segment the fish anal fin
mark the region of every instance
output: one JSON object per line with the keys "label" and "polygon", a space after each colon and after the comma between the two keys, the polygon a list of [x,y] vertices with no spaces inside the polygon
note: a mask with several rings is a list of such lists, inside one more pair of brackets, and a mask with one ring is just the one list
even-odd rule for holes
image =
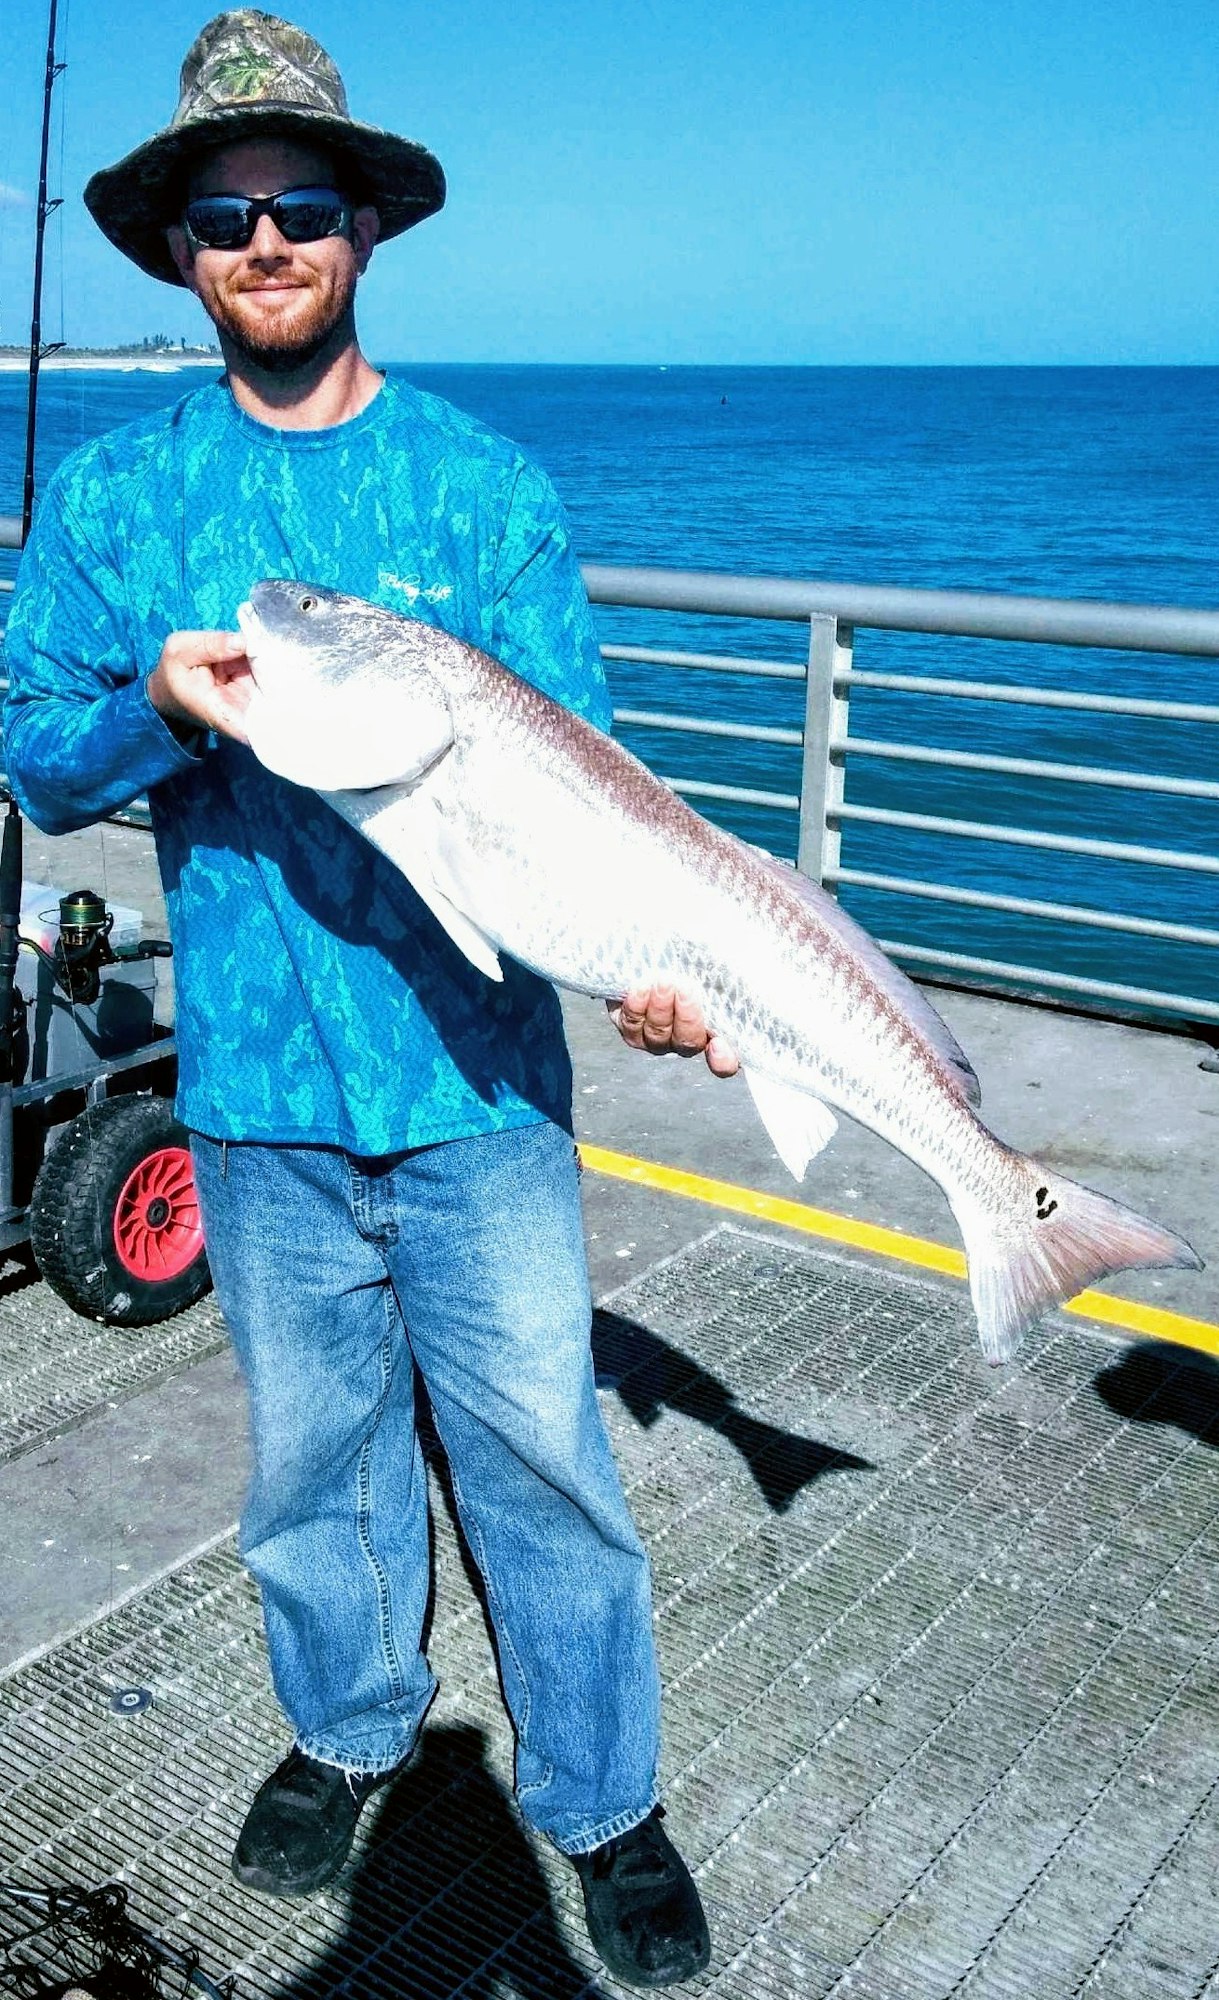
{"label": "fish anal fin", "polygon": [[745,1074],[753,1100],[777,1153],[795,1180],[801,1181],[811,1160],[827,1146],[837,1128],[836,1116],[823,1101],[786,1083],[747,1068]]}

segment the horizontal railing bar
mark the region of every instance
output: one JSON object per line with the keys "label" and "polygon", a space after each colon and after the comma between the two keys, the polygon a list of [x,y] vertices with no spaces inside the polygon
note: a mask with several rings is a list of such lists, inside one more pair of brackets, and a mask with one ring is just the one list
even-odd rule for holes
{"label": "horizontal railing bar", "polygon": [[885,742],[855,737],[831,741],[831,754],[852,754],[1003,774],[1049,778],[1066,782],[1109,786],[1116,789],[1149,791],[1206,799],[1219,799],[1219,783],[1055,762],[1004,757]]}
{"label": "horizontal railing bar", "polygon": [[606,644],[599,648],[603,659],[731,673],[750,674],[765,677],[804,681],[807,677],[806,666],[765,660],[753,660],[740,657],[672,651],[634,646]]}
{"label": "horizontal railing bar", "polygon": [[687,780],[657,773],[663,783],[680,795],[692,798],[706,798],[745,804],[750,804],[798,813],[800,805],[799,796],[725,785],[706,781]]}
{"label": "horizontal railing bar", "polygon": [[882,949],[895,959],[905,959],[917,964],[1020,981],[1050,989],[1176,1012],[1194,1020],[1219,1022],[1219,1004],[1195,997],[1095,980],[1075,975],[1053,973],[1044,969],[906,944],[898,940],[878,939]]}
{"label": "horizontal railing bar", "polygon": [[986,683],[851,669],[834,676],[836,686],[867,686],[905,692],[1071,710],[1083,713],[1100,713],[1211,724],[1219,722],[1219,706],[1083,694],[1076,695],[1052,689],[1014,687],[1007,684]]}
{"label": "horizontal railing bar", "polygon": [[102,1058],[100,1068],[92,1066],[73,1072],[62,1072],[13,1089],[12,1098],[13,1106],[22,1106],[65,1093],[88,1090],[104,1078],[147,1065],[158,1064],[176,1056],[176,1037],[171,1034],[124,1053]]}
{"label": "horizontal railing bar", "polygon": [[[1219,613],[1182,607],[1141,605],[1009,594],[858,585],[661,568],[584,564],[584,581],[592,602],[628,607],[799,621],[827,612],[850,624],[872,628],[1219,657]],[[20,519],[0,515],[0,548],[20,548]]]}
{"label": "horizontal railing bar", "polygon": [[627,709],[613,709],[613,723],[675,731],[685,733],[770,743],[798,747],[803,743],[802,732],[793,729],[747,724],[733,724],[656,712]]}
{"label": "horizontal railing bar", "polygon": [[591,601],[604,605],[801,622],[818,613],[827,613],[852,626],[1087,647],[1219,657],[1219,613],[1203,610],[1008,594],[859,585],[637,566],[584,565],[583,575]]}
{"label": "horizontal railing bar", "polygon": [[1219,946],[1219,930],[1101,911],[1087,907],[1006,895],[910,878],[843,868],[825,870],[826,881],[953,904],[1073,923],[1082,927],[1111,930],[1168,941],[1213,947]]}
{"label": "horizontal railing bar", "polygon": [[1219,874],[1219,858],[1169,849],[1163,849],[1078,836],[1051,834],[983,822],[975,822],[844,803],[832,809],[830,819],[880,824],[940,834],[1030,847],[1046,851],[1086,855],[1120,861],[1173,867],[1196,872]]}

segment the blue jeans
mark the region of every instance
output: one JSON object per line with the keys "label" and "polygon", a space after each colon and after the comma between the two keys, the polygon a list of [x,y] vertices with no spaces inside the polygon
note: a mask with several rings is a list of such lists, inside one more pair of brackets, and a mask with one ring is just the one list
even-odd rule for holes
{"label": "blue jeans", "polygon": [[429,1588],[428,1492],[415,1422],[412,1360],[426,1384],[467,1540],[484,1578],[503,1684],[516,1734],[516,1792],[523,1815],[565,1852],[583,1852],[642,1820],[655,1802],[659,1688],[653,1645],[649,1567],[627,1509],[596,1400],[590,1348],[590,1306],[572,1138],[555,1125],[538,1124],[377,1159],[357,1159],[335,1149],[192,1140],[195,1170],[215,1288],[248,1383],[255,1464],[241,1528],[242,1555],[261,1592],[275,1688],[305,1753],[353,1772],[387,1771],[410,1752],[436,1686],[419,1642]]}

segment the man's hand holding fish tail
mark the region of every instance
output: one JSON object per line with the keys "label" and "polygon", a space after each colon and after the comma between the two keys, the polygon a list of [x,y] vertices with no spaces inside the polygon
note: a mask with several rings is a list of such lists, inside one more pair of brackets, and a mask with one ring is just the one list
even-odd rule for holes
{"label": "man's hand holding fish tail", "polygon": [[627,993],[619,1003],[607,1002],[611,1017],[627,1045],[654,1054],[675,1054],[686,1057],[704,1053],[708,1068],[721,1078],[735,1074],[740,1066],[735,1052],[721,1037],[710,1035],[701,1008],[694,999],[663,982],[651,988],[637,988]]}
{"label": "man's hand holding fish tail", "polygon": [[[261,658],[252,690],[236,612],[267,576],[298,579],[419,620],[404,630],[489,653],[568,712],[604,730],[610,715],[596,637],[564,515],[546,475],[516,447],[450,406],[372,369],[355,336],[354,291],[373,251],[443,205],[444,174],[425,146],[352,119],[337,69],[309,34],[244,8],[208,22],[186,57],[173,122],[89,183],[85,201],[109,240],[154,278],[193,290],[217,329],[227,373],[218,381],[67,458],[42,497],[7,624],[6,768],[26,813],[48,832],[68,832],[148,794],[175,946],[179,1088],[216,1290],[251,1393],[254,1469],[240,1543],[262,1597],[275,1686],[293,1733],[292,1749],[254,1795],[232,1861],[239,1882],[273,1896],[309,1894],[343,1867],[362,1806],[411,1756],[436,1688],[420,1639],[429,1599],[428,1486],[414,1419],[414,1371],[423,1377],[493,1612],[523,1818],[575,1863],[594,1944],[617,1979],[658,1988],[695,1975],[711,1950],[697,1890],[663,1827],[657,1787],[659,1697],[647,1559],[630,1518],[596,1401],[567,1054],[554,987],[519,960],[503,963],[430,872],[411,880],[352,823],[376,804],[369,792],[321,797],[327,767],[351,785],[394,743],[398,799],[422,803],[429,760],[446,759],[444,703],[423,704],[417,740],[348,702],[312,774],[292,783],[250,750],[271,661]],[[627,1009],[625,1037],[655,1046],[695,1047],[699,1029],[671,997]],[[311,716],[303,699],[280,751],[305,745]]]}

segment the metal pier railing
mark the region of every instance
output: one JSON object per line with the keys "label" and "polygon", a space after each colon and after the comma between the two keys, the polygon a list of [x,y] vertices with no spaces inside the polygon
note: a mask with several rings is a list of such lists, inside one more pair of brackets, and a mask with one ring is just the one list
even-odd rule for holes
{"label": "metal pier railing", "polygon": [[[1219,948],[1219,927],[1140,914],[842,865],[842,829],[850,823],[1174,871],[1181,877],[1219,877],[1219,847],[1203,852],[859,803],[845,797],[847,762],[915,764],[991,778],[1049,779],[1070,785],[1219,803],[1219,782],[1140,769],[987,753],[864,736],[851,730],[851,695],[857,689],[1046,711],[1210,726],[1219,725],[1219,705],[857,669],[854,634],[869,630],[1219,659],[1219,613],[1182,608],[1030,597],[1005,594],[877,587],[653,568],[586,565],[584,575],[592,602],[609,607],[781,622],[807,631],[804,663],[623,644],[604,645],[606,660],[804,684],[803,726],[787,728],[630,707],[615,709],[616,724],[799,751],[800,780],[796,792],[660,775],[691,800],[766,808],[796,817],[798,867],[825,885],[876,892],[1212,950]],[[888,938],[884,947],[911,965],[967,984],[1016,984],[1087,1005],[1142,1011],[1205,1024],[1219,1024],[1219,1001],[1167,987],[1134,985]],[[0,549],[19,546],[18,521],[0,516]]]}
{"label": "metal pier railing", "polygon": [[[808,632],[806,664],[616,644],[602,648],[608,660],[804,682],[804,727],[785,729],[629,708],[615,709],[616,724],[800,749],[800,788],[795,794],[666,776],[666,781],[690,798],[766,807],[798,817],[797,866],[833,889],[843,885],[1213,949],[1219,946],[1219,928],[845,867],[841,863],[842,828],[852,822],[1212,876],[1219,876],[1219,855],[852,803],[844,796],[848,760],[872,759],[997,775],[1219,802],[1219,782],[1051,759],[1000,756],[851,734],[849,701],[855,688],[1067,712],[1215,726],[1219,706],[863,670],[854,665],[856,630],[867,629],[1147,653],[1219,657],[1219,613],[1179,608],[813,582],[646,568],[587,566],[584,573],[592,602],[607,606],[797,624]],[[886,949],[917,966],[962,980],[1018,982],[1074,1000],[1150,1010],[1204,1023],[1219,1023],[1219,1003],[1203,997],[883,939]]]}

